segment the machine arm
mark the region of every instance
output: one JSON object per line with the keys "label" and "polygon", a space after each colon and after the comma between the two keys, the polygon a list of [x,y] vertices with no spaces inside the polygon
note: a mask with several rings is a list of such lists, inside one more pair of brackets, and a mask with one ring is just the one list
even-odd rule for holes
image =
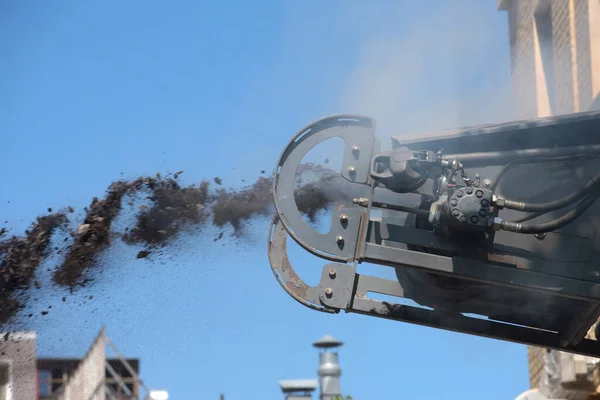
{"label": "machine arm", "polygon": [[[284,289],[302,304],[324,312],[351,312],[598,357],[600,353],[598,342],[587,338],[589,330],[600,315],[600,241],[595,240],[600,214],[596,201],[600,194],[600,111],[564,117],[472,128],[412,139],[392,138],[393,150],[382,152],[374,133],[374,122],[367,117],[343,115],[324,118],[304,128],[293,137],[279,159],[273,189],[276,213],[269,236],[269,254],[272,269]],[[350,202],[334,205],[329,232],[321,235],[305,221],[294,199],[294,179],[301,160],[316,144],[333,137],[341,137],[345,143],[340,178],[348,187]],[[333,262],[322,267],[320,284],[314,287],[307,286],[293,270],[287,258],[285,241],[288,236],[313,255]],[[361,263],[378,264],[393,269],[397,279],[386,279],[357,273]],[[380,208],[381,217],[372,216]]]}

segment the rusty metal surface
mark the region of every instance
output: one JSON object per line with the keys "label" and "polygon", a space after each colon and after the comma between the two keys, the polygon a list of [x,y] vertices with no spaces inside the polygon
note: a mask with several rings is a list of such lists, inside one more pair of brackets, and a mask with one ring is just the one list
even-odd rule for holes
{"label": "rusty metal surface", "polygon": [[562,345],[560,337],[553,333],[541,330],[533,330],[522,326],[505,324],[492,320],[468,317],[460,314],[453,314],[435,310],[429,310],[421,308],[371,299],[355,298],[351,312],[442,329],[462,333],[468,333],[472,335],[496,339],[500,338],[505,341],[554,349],[571,353],[595,357],[600,356],[600,349],[596,341],[585,339],[576,345]]}
{"label": "rusty metal surface", "polygon": [[283,226],[280,218],[276,215],[273,219],[271,224],[268,245],[268,252],[270,264],[275,277],[282,287],[290,296],[303,305],[314,310],[331,313],[335,313],[335,310],[327,308],[320,304],[318,288],[307,285],[297,274],[292,267],[288,257],[286,248],[287,232]]}
{"label": "rusty metal surface", "polygon": [[328,264],[323,268],[320,282],[318,287],[320,299],[323,304],[334,309],[347,309],[351,301],[353,294],[355,276],[356,276],[355,270],[351,265],[337,264]]}

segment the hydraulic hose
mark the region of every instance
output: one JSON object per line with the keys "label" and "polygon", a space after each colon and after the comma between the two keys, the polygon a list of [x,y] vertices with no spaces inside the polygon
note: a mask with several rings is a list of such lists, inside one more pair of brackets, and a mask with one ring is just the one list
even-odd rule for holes
{"label": "hydraulic hose", "polygon": [[539,217],[543,215],[547,214],[547,212],[540,212],[531,214],[515,219],[513,222],[518,223],[522,223]]}
{"label": "hydraulic hose", "polygon": [[539,212],[547,212],[563,208],[583,198],[587,195],[594,189],[598,187],[600,183],[600,172],[599,172],[589,180],[584,187],[560,199],[542,203],[531,203],[516,201],[505,199],[503,207],[507,209],[538,213]]}
{"label": "hydraulic hose", "polygon": [[531,225],[522,225],[521,223],[510,221],[502,221],[500,228],[503,230],[525,234],[536,234],[550,232],[561,228],[569,224],[583,214],[600,196],[600,190],[596,189],[593,193],[588,196],[583,200],[572,210],[555,220],[544,223]]}

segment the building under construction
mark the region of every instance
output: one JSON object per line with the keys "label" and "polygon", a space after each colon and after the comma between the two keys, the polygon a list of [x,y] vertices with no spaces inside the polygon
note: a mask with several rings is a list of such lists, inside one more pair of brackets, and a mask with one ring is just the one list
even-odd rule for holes
{"label": "building under construction", "polygon": [[[580,112],[600,108],[600,0],[497,0],[498,9],[507,12],[508,18],[513,93],[516,119],[527,119]],[[596,359],[530,347],[528,351],[530,382],[531,388],[539,390],[545,397],[555,399],[600,399],[600,365]],[[593,328],[588,335],[594,336]]]}
{"label": "building under construction", "polygon": [[[166,392],[149,390],[144,384],[139,375],[140,363],[138,359],[126,358],[121,355],[116,347],[106,335],[104,327],[97,336],[84,357],[80,359],[66,358],[36,358],[36,334],[32,332],[14,332],[2,334],[3,339],[0,345],[0,399],[21,400],[105,400],[103,399],[116,400],[166,399]],[[107,350],[112,352],[116,357],[107,358]],[[147,397],[141,397],[144,391]],[[156,397],[156,393],[161,395]]]}

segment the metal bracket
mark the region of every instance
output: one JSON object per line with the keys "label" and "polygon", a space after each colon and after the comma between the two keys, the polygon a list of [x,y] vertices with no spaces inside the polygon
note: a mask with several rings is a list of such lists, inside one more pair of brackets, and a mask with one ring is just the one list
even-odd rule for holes
{"label": "metal bracket", "polygon": [[347,309],[352,299],[355,275],[355,269],[351,266],[343,264],[331,264],[326,265],[323,269],[321,279],[319,286],[319,296],[322,303],[329,307],[336,309]]}

